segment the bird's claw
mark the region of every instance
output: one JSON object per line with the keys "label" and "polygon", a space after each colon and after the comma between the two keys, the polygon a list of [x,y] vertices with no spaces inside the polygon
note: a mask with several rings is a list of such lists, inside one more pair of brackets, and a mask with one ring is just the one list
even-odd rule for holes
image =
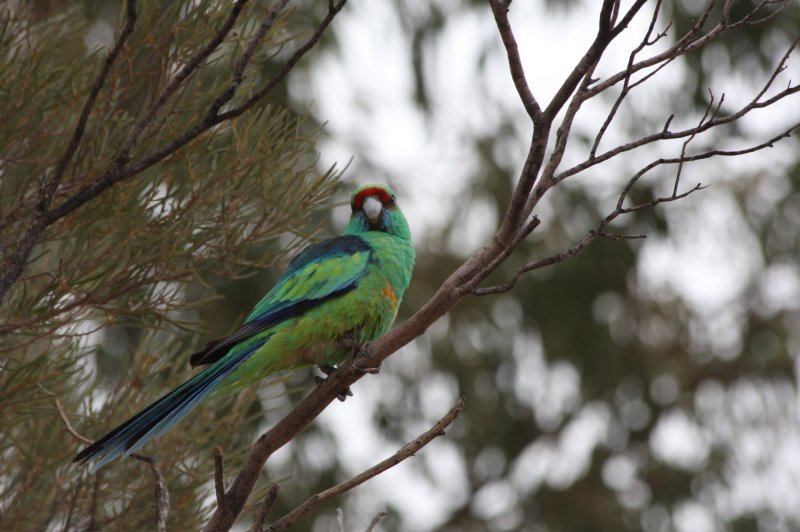
{"label": "bird's claw", "polygon": [[[341,392],[337,392],[336,396],[339,401],[344,402],[348,396],[352,398],[353,394],[349,386]],[[324,364],[319,366],[319,368],[326,376],[330,376],[336,370],[335,366]],[[327,378],[316,375],[315,377],[315,381],[318,386],[325,382]]]}
{"label": "bird's claw", "polygon": [[345,401],[347,397],[352,397],[353,395],[352,391],[348,386],[345,390],[336,394],[337,399],[341,402]]}

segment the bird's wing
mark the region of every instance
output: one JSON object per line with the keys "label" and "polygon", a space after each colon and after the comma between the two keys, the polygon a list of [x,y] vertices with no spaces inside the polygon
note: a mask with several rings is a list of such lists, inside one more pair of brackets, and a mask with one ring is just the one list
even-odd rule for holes
{"label": "bird's wing", "polygon": [[299,316],[329,299],[353,290],[365,272],[370,259],[371,248],[362,238],[346,235],[329,239],[306,248],[291,263],[277,283],[253,309],[242,326],[230,335],[208,343],[203,350],[190,356],[191,366],[210,364],[220,359],[236,344],[289,318]]}

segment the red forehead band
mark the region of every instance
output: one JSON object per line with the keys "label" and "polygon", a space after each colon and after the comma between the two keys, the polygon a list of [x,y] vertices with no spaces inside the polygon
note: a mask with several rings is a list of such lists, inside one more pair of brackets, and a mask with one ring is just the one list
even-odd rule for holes
{"label": "red forehead band", "polygon": [[372,188],[368,188],[361,191],[355,196],[352,202],[352,207],[355,211],[361,209],[366,198],[372,196],[376,196],[381,202],[385,206],[393,204],[394,200],[387,191],[381,188],[376,187]]}

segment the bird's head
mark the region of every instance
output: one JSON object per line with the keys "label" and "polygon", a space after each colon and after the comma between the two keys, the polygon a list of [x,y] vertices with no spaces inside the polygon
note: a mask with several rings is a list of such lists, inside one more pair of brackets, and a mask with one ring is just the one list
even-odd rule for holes
{"label": "bird's head", "polygon": [[395,193],[388,186],[375,184],[362,185],[351,195],[351,207],[352,211],[350,221],[346,233],[352,234],[363,233],[369,231],[382,231],[401,238],[410,238],[410,233],[407,222],[402,212],[397,205]]}

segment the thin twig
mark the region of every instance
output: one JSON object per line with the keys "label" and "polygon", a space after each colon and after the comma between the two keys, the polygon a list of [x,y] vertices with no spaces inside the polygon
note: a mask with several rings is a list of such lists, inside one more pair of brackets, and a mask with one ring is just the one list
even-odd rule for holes
{"label": "thin twig", "polygon": [[170,506],[170,502],[169,493],[166,482],[157,464],[157,459],[153,457],[145,457],[144,461],[148,463],[155,480],[155,515],[157,530],[160,532],[166,532],[166,523]]}
{"label": "thin twig", "polygon": [[616,115],[621,104],[628,94],[631,88],[630,79],[634,62],[637,54],[646,47],[653,44],[666,34],[665,32],[660,33],[655,39],[650,40],[653,31],[661,9],[662,0],[657,0],[649,26],[639,45],[630,53],[627,67],[625,71],[626,75],[620,93],[611,108],[602,126],[600,127],[590,150],[590,159],[594,157],[601,141],[607,129]]}
{"label": "thin twig", "polygon": [[279,488],[279,484],[273,484],[268,491],[261,506],[257,517],[250,529],[249,532],[262,532],[264,529],[268,515],[274,504],[277,498]]}
{"label": "thin twig", "polygon": [[[571,257],[575,256],[598,237],[602,237],[615,240],[644,238],[644,235],[614,235],[601,230],[619,216],[624,211],[616,211],[602,220],[573,246],[567,250],[521,267],[515,273],[506,283],[489,287],[476,287],[469,290],[473,295],[482,296],[503,293],[510,291],[524,274],[538,269],[557,264]],[[630,213],[647,207],[651,207],[661,203],[675,201],[686,197],[692,193],[704,188],[699,184],[688,191],[678,195],[658,199],[629,209]]]}
{"label": "thin twig", "polygon": [[215,446],[214,449],[215,477],[215,491],[217,503],[218,505],[223,503],[225,495],[224,478],[224,461],[222,449],[220,446]]}
{"label": "thin twig", "polygon": [[365,530],[365,532],[372,532],[373,530],[379,523],[384,517],[389,515],[385,512],[382,511],[375,515],[375,516],[371,521]]}
{"label": "thin twig", "polygon": [[59,399],[56,396],[54,399],[54,403],[58,412],[67,431],[76,439],[84,443],[90,444],[94,441],[85,437],[79,433],[73,428],[64,411]]}
{"label": "thin twig", "polygon": [[613,40],[629,23],[646,2],[646,0],[636,0],[618,24],[612,27],[611,22],[614,4],[614,0],[603,0],[598,21],[598,31],[595,39],[573,70],[569,74],[543,113],[546,120],[553,120],[566,103],[568,99],[585,75],[587,71],[595,65],[607,47]]}
{"label": "thin twig", "polygon": [[251,40],[245,52],[235,66],[232,81],[225,91],[213,102],[208,111],[207,118],[220,120],[218,117],[220,109],[231,100],[235,95],[244,77],[244,71],[250,62],[258,47],[265,37],[273,25],[279,14],[284,8],[289,0],[280,0],[270,11]]}
{"label": "thin twig", "polygon": [[398,464],[413,455],[435,438],[444,434],[444,429],[452,423],[463,409],[464,401],[462,397],[451,410],[430,429],[400,449],[392,456],[348,480],[319,493],[315,494],[270,526],[267,530],[273,532],[284,530],[314,510],[323,502],[346,492]]}
{"label": "thin twig", "polygon": [[495,21],[506,52],[512,79],[524,107],[532,120],[536,120],[541,113],[541,109],[530,88],[523,67],[518,46],[508,18],[508,4],[503,0],[491,0],[490,4]]}
{"label": "thin twig", "polygon": [[80,115],[69,144],[58,164],[52,177],[46,185],[38,210],[41,215],[49,208],[56,190],[66,170],[67,166],[77,150],[84,133],[89,116],[94,106],[100,91],[104,85],[112,67],[134,29],[138,15],[137,11],[136,0],[127,0],[126,15],[125,23],[115,45],[107,57],[100,72],[94,82]]}
{"label": "thin twig", "polygon": [[[704,112],[699,121],[696,131],[689,136],[682,144],[680,157],[673,185],[673,195],[676,195],[680,183],[680,179],[684,164],[686,155],[686,151],[689,145],[696,137],[700,129],[700,128],[712,112],[714,105],[715,98],[712,91],[709,88],[709,102]],[[724,93],[723,93],[712,115],[712,119],[719,111],[724,100]]]}
{"label": "thin twig", "polygon": [[733,113],[708,120],[700,125],[678,131],[669,131],[669,125],[673,117],[671,115],[666,124],[660,131],[618,146],[594,157],[591,156],[582,162],[555,175],[555,181],[560,181],[613,158],[621,154],[661,140],[685,139],[714,128],[734,122],[755,110],[767,107],[781,100],[800,92],[800,84],[790,85],[766,99],[762,99],[773,84],[779,74],[784,71],[789,57],[800,42],[798,37],[789,47],[779,63],[761,89],[749,102]]}
{"label": "thin twig", "polygon": [[780,6],[762,19],[766,21],[776,15],[788,6],[790,2],[776,2],[769,0],[763,0],[735,23],[720,23],[705,33],[701,34],[706,23],[713,12],[717,2],[716,0],[708,0],[703,12],[697,17],[693,26],[667,50],[638,62],[630,69],[623,70],[611,76],[605,80],[593,86],[589,94],[590,98],[604,91],[623,80],[628,76],[641,70],[661,63],[668,60],[672,60],[704,46],[713,40],[718,38],[725,33],[742,26],[760,23],[763,20],[754,18],[764,6],[780,3]]}

